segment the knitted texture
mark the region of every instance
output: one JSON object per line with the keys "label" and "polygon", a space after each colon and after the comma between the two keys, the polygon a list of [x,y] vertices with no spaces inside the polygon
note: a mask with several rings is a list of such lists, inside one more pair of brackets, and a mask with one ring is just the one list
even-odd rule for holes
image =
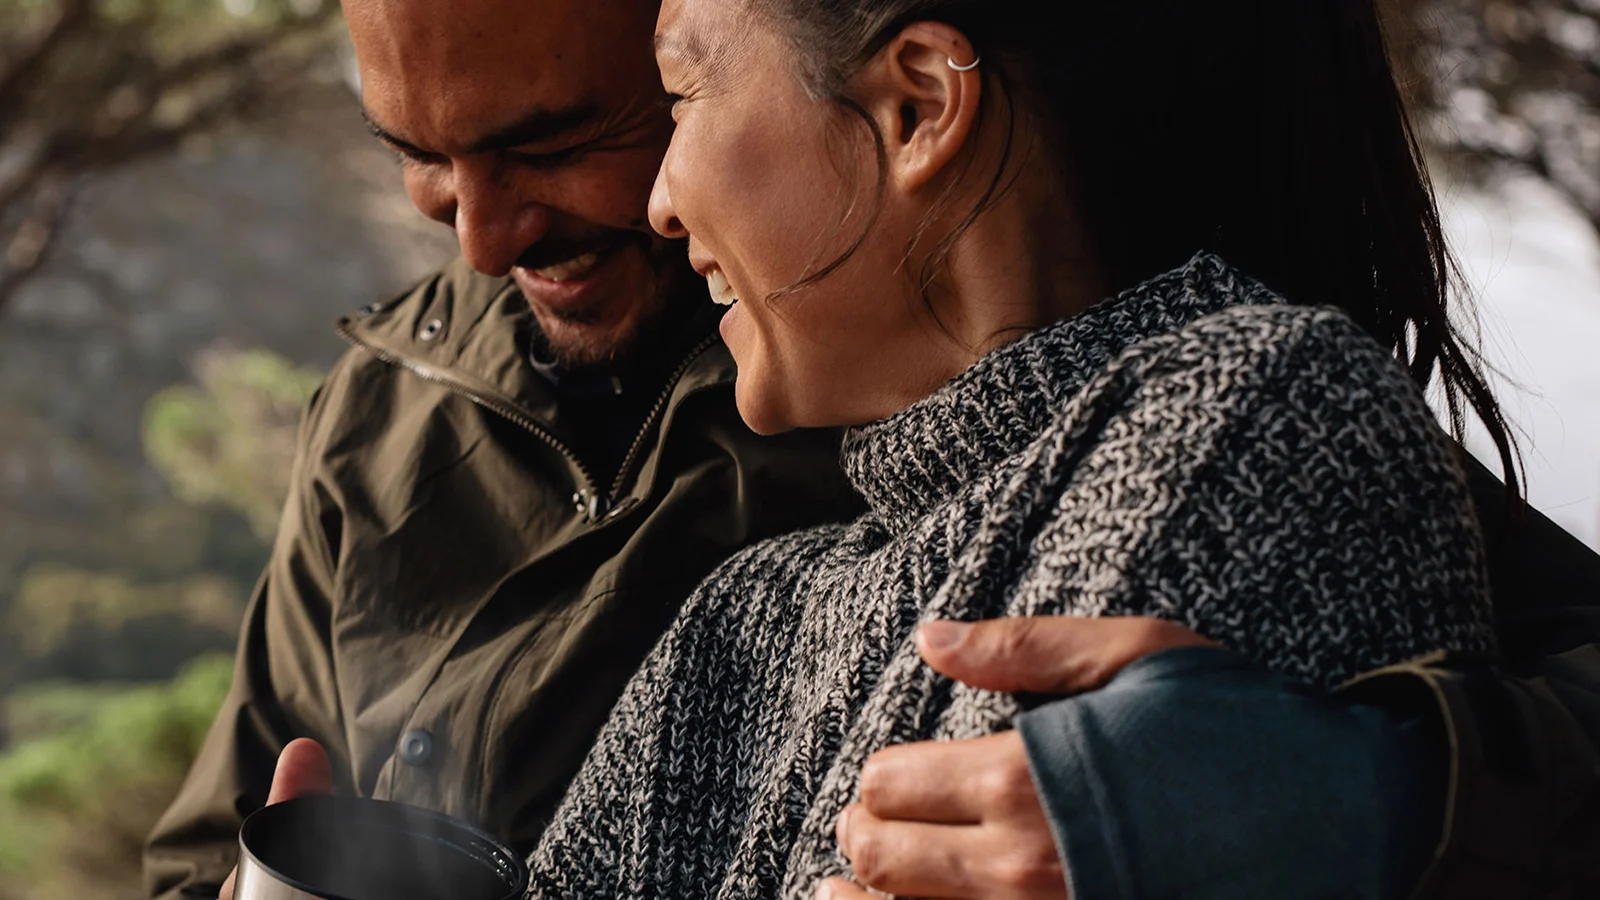
{"label": "knitted texture", "polygon": [[851,525],[811,529],[756,545],[734,556],[700,586],[624,695],[531,861],[533,898],[810,898],[820,877],[848,872],[832,831],[867,755],[892,743],[983,735],[1007,728],[1019,709],[1013,697],[956,685],[923,665],[910,638],[919,620],[1049,614],[1158,616],[1187,625],[1282,673],[1329,687],[1365,670],[1441,649],[1489,652],[1493,641],[1481,542],[1454,447],[1399,364],[1339,310],[1288,306],[1211,255],[1200,255],[1182,268],[991,353],[934,395],[845,439],[843,466],[871,509]]}

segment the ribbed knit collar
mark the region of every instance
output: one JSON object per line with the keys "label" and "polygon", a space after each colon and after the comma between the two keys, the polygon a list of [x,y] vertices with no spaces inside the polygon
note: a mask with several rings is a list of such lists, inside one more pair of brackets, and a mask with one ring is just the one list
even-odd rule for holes
{"label": "ribbed knit collar", "polygon": [[1180,329],[1194,320],[1234,305],[1277,301],[1276,297],[1211,253],[1200,253],[1183,266],[1100,303],[1077,316],[1032,332],[991,352],[932,395],[883,421],[850,429],[843,444],[842,463],[846,475],[876,513],[891,527],[904,526],[927,514],[975,478],[1024,448],[1045,431],[1065,404],[1118,355],[1140,341]]}

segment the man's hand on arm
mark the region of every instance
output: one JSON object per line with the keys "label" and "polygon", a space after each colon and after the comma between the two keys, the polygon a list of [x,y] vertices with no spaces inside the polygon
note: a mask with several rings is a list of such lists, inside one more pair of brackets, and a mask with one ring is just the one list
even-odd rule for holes
{"label": "man's hand on arm", "polygon": [[[1067,898],[1065,874],[1030,772],[1022,737],[1014,731],[965,741],[916,743],[888,748],[870,757],[862,770],[859,802],[844,809],[837,824],[839,842],[859,884],[892,894],[943,898]],[[1169,622],[1145,618],[1086,619],[1052,617],[1007,619],[976,623],[935,622],[922,626],[917,635],[919,650],[932,668],[963,683],[988,690],[1065,695],[1100,687],[1131,662],[1162,650],[1213,643],[1194,632]],[[818,898],[852,900],[869,896],[859,885],[835,877],[819,887]]]}
{"label": "man's hand on arm", "polygon": [[[332,794],[333,788],[332,772],[328,754],[320,744],[308,738],[301,738],[290,742],[280,754],[267,801],[267,806],[298,797]],[[219,900],[232,900],[237,869],[226,878],[219,893]]]}

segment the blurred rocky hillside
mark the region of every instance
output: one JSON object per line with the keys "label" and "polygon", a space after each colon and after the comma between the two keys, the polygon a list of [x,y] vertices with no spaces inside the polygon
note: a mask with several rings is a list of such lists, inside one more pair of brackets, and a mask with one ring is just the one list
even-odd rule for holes
{"label": "blurred rocky hillside", "polygon": [[401,291],[448,258],[455,245],[446,230],[421,220],[402,193],[397,162],[368,135],[350,87],[337,77],[309,85],[290,108],[267,119],[185,141],[178,150],[84,180],[53,254],[0,311],[0,898],[130,898],[138,896],[138,844],[170,797],[228,683],[229,660],[204,654],[231,651],[244,601],[265,557],[286,481],[298,415],[323,371],[344,348],[330,327],[337,316]]}
{"label": "blurred rocky hillside", "polygon": [[[0,318],[0,619],[34,574],[69,568],[113,574],[137,587],[173,584],[201,572],[229,580],[237,601],[254,577],[264,552],[262,500],[178,492],[146,456],[144,420],[149,402],[171,384],[203,384],[208,361],[247,349],[266,351],[309,371],[312,382],[343,348],[330,326],[336,316],[404,288],[446,258],[453,245],[445,232],[421,223],[402,193],[395,161],[366,134],[355,98],[341,81],[315,88],[290,112],[260,126],[186,143],[181,152],[96,178],[85,185],[53,259],[24,285]],[[256,436],[284,453],[283,430],[291,430],[303,397],[291,397],[287,415]],[[165,673],[141,665],[123,675],[169,676],[185,655],[165,654]],[[225,625],[209,643],[231,646]],[[8,668],[0,663],[0,692]]]}

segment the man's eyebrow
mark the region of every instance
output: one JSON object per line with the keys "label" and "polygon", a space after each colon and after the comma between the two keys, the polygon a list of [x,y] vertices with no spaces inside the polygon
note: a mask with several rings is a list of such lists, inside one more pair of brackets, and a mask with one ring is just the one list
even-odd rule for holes
{"label": "man's eyebrow", "polygon": [[383,142],[410,153],[422,155],[428,155],[425,151],[391,133],[376,122],[364,107],[361,110],[361,115],[371,134]]}
{"label": "man's eyebrow", "polygon": [[[508,125],[494,130],[473,140],[462,149],[466,153],[492,152],[557,139],[595,122],[601,118],[599,107],[592,104],[584,104],[564,110],[537,109]],[[362,109],[362,114],[372,134],[381,140],[402,150],[423,155],[436,155],[436,151],[424,150],[394,134],[377,123],[366,109]]]}
{"label": "man's eyebrow", "polygon": [[482,136],[467,147],[467,152],[474,153],[508,149],[557,139],[595,123],[602,118],[601,109],[591,103],[562,110],[535,110],[512,123]]}

